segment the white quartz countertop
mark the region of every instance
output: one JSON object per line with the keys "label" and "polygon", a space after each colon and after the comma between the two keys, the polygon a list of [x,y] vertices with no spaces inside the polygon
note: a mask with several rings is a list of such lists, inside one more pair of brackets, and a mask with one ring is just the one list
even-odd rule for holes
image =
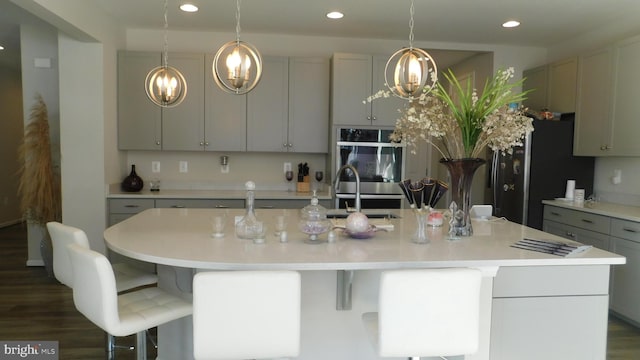
{"label": "white quartz countertop", "polygon": [[[107,198],[141,198],[160,199],[164,198],[169,199],[245,199],[247,190],[225,189],[212,189],[208,190],[202,189],[162,189],[159,191],[151,191],[145,188],[139,192],[125,192],[116,187],[111,186],[108,191]],[[271,200],[276,199],[286,200],[309,199],[312,197],[312,192],[301,192],[281,190],[262,190],[258,189],[254,191],[255,199],[267,199]],[[331,193],[327,189],[326,185],[324,191],[317,192],[317,197],[321,200],[332,199]]]}
{"label": "white quartz countertop", "polygon": [[[372,238],[364,240],[351,239],[337,230],[336,242],[328,242],[327,234],[323,234],[316,243],[309,243],[307,236],[298,230],[298,210],[258,209],[257,216],[268,226],[268,234],[263,244],[254,244],[252,240],[240,239],[235,236],[234,217],[244,215],[243,209],[185,209],[157,208],[146,210],[105,230],[104,237],[107,245],[111,250],[129,257],[148,262],[188,268],[230,270],[256,270],[277,269],[300,270],[352,270],[443,267],[479,267],[622,264],[626,261],[624,257],[595,248],[570,257],[564,257],[513,248],[509,246],[522,238],[550,239],[572,243],[568,240],[500,219],[474,222],[474,236],[455,240],[447,240],[447,227],[428,228],[429,244],[416,244],[410,241],[415,229],[415,217],[411,210],[394,209],[389,211],[401,217],[387,220],[393,225],[393,231],[380,231]],[[215,238],[211,236],[212,228],[211,221],[213,214],[222,211],[228,212],[225,237]],[[276,216],[284,212],[288,215],[288,242],[282,244],[273,233]]]}
{"label": "white quartz countertop", "polygon": [[610,203],[594,202],[574,203],[573,201],[555,200],[542,200],[543,204],[556,206],[579,211],[612,217],[636,222],[640,222],[640,207],[630,206]]}

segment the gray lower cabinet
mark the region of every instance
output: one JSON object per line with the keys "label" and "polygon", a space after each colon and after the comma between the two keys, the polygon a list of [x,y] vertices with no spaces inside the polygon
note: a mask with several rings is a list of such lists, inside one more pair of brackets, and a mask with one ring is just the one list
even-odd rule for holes
{"label": "gray lower cabinet", "polygon": [[616,219],[612,219],[612,246],[610,250],[615,253],[626,257],[626,264],[622,266],[617,266],[613,267],[613,284],[610,309],[635,323],[640,326],[640,283],[638,280],[640,273],[640,224],[626,220]]}
{"label": "gray lower cabinet", "polygon": [[[304,199],[299,200],[277,199],[256,199],[254,205],[256,209],[301,209],[306,206],[310,204],[310,200]],[[319,205],[321,205],[328,209],[332,207],[331,204],[331,200],[327,199],[328,200],[319,200]]]}
{"label": "gray lower cabinet", "polygon": [[155,207],[155,203],[154,199],[132,199],[128,198],[126,199],[109,199],[108,203],[109,209],[109,226],[116,224],[142,211]]}
{"label": "gray lower cabinet", "polygon": [[640,326],[640,283],[637,279],[640,275],[640,223],[626,220],[553,206],[545,204],[543,230],[547,232],[621,255],[626,257],[626,264],[612,267],[609,308],[617,314]]}
{"label": "gray lower cabinet", "polygon": [[607,313],[609,276],[609,266],[588,266],[501,267],[493,283],[493,296],[491,316],[491,339],[500,339],[491,343],[490,350],[490,359],[495,360],[605,359],[606,353]]}

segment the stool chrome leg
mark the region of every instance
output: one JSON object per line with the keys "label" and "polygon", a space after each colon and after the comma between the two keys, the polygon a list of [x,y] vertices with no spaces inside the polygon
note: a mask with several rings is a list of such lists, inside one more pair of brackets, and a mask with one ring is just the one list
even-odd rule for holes
{"label": "stool chrome leg", "polygon": [[136,346],[137,360],[147,360],[146,341],[146,331],[142,331],[137,333],[136,338]]}

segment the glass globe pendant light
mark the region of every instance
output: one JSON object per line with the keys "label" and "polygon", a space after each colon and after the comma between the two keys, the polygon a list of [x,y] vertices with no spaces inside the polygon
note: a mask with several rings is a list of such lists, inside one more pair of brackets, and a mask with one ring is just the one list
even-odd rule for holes
{"label": "glass globe pendant light", "polygon": [[409,28],[410,26],[409,47],[401,49],[394,53],[389,59],[385,67],[385,82],[390,91],[396,96],[406,99],[411,100],[418,98],[421,94],[430,92],[437,82],[437,65],[429,53],[422,49],[413,47],[414,5],[414,1],[411,0]]}
{"label": "glass globe pendant light", "polygon": [[236,17],[236,40],[228,42],[221,47],[216,54],[212,63],[213,77],[217,85],[226,92],[239,95],[249,93],[258,83],[262,74],[262,58],[258,50],[252,45],[240,40],[240,0],[237,0]]}
{"label": "glass globe pendant light", "polygon": [[145,90],[148,97],[152,102],[159,106],[168,108],[177,106],[185,99],[187,92],[187,84],[183,75],[175,68],[168,65],[168,18],[167,14],[168,0],[165,0],[164,9],[164,43],[161,66],[152,69],[147,75],[145,81]]}

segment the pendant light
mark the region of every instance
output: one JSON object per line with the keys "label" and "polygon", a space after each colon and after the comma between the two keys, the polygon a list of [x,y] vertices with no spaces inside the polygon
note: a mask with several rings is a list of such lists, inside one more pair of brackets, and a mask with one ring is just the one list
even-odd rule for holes
{"label": "pendant light", "polygon": [[240,41],[240,0],[236,0],[236,40],[228,42],[221,47],[216,54],[212,64],[213,76],[216,83],[220,88],[227,92],[240,95],[245,94],[252,90],[258,83],[262,74],[262,57],[256,48],[252,45],[246,42]]}
{"label": "pendant light", "polygon": [[167,108],[174,107],[180,104],[185,99],[187,92],[187,84],[183,75],[176,69],[168,65],[168,0],[165,0],[164,7],[164,42],[161,66],[152,69],[147,75],[145,81],[145,90],[148,97],[152,102],[159,106]]}
{"label": "pendant light", "polygon": [[[422,49],[413,47],[414,5],[414,0],[411,0],[409,29],[410,27],[409,42],[409,47],[401,49],[394,53],[389,59],[385,67],[385,82],[390,91],[395,95],[401,98],[412,100],[419,97],[423,93],[428,93],[435,85],[437,81],[437,67],[435,62],[429,53]],[[393,78],[389,79],[391,72],[393,68]]]}

